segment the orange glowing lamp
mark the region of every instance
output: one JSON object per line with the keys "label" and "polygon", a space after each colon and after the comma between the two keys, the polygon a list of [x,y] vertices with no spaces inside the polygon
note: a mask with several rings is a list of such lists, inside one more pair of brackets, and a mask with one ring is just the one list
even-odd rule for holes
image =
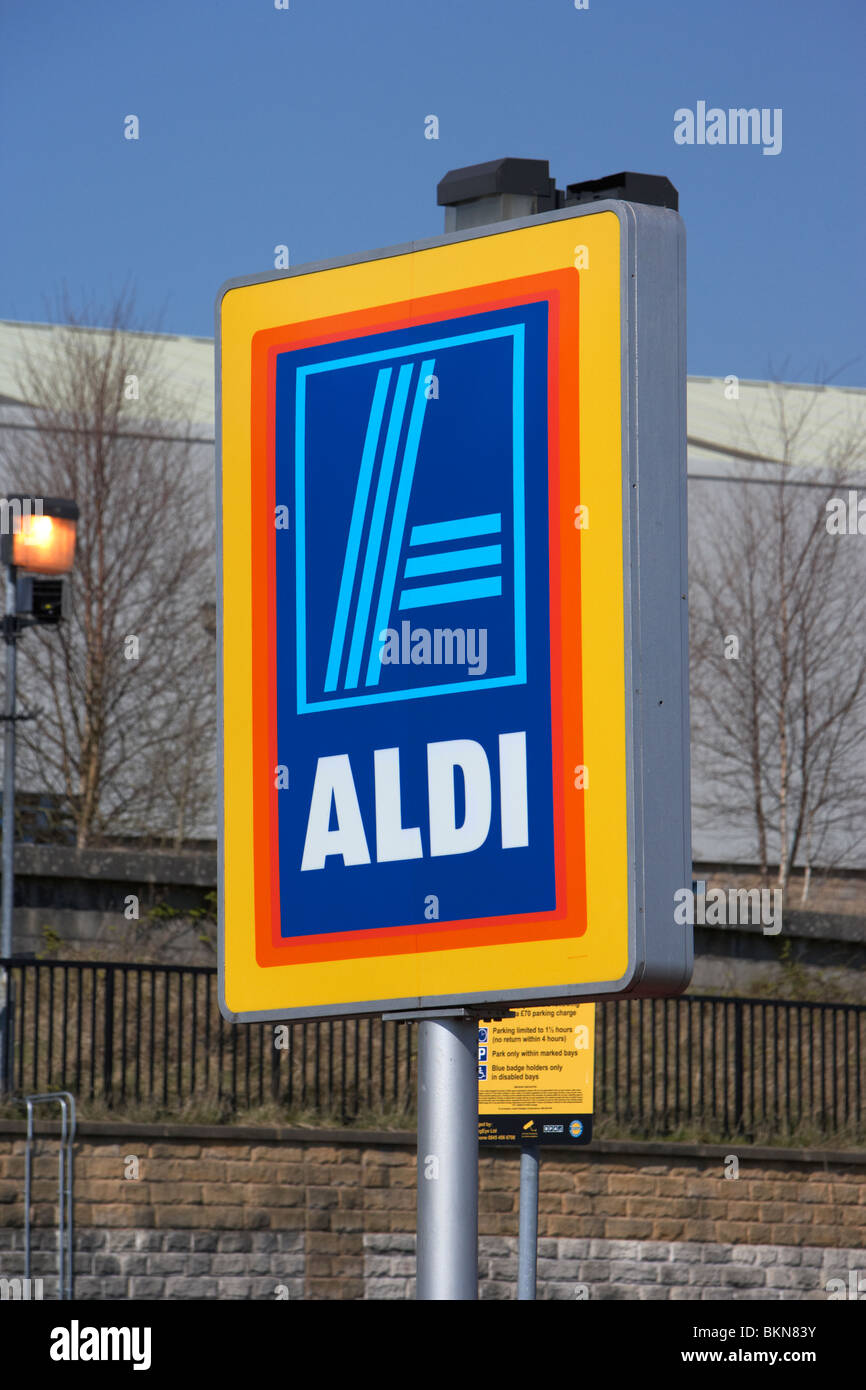
{"label": "orange glowing lamp", "polygon": [[57,498],[37,498],[18,495],[0,499],[0,559],[20,570],[45,575],[63,575],[73,569],[78,516],[78,506],[70,500]]}

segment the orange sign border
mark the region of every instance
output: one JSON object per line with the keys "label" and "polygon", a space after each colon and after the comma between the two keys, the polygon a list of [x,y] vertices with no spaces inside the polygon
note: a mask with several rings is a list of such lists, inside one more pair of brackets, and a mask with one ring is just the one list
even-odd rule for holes
{"label": "orange sign border", "polygon": [[[259,331],[253,335],[251,355],[251,518],[253,774],[255,912],[255,954],[262,967],[563,938],[562,922],[569,917],[569,935],[577,940],[587,929],[583,797],[564,797],[565,742],[564,711],[569,710],[568,762],[582,763],[582,707],[579,545],[562,546],[563,518],[571,516],[570,497],[579,497],[579,271],[567,268]],[[273,860],[277,845],[278,796],[273,770],[277,763],[276,620],[276,535],[274,526],[267,527],[267,545],[260,544],[262,516],[275,514],[275,374],[278,353],[542,300],[548,302],[548,448],[551,674],[556,903],[554,911],[354,930],[286,939],[280,937],[279,876]]]}

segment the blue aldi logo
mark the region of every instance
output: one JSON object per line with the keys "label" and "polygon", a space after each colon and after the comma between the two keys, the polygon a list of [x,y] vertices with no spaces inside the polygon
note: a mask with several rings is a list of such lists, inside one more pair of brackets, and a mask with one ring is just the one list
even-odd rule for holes
{"label": "blue aldi logo", "polygon": [[296,691],[298,713],[517,685],[526,681],[526,467],[527,309],[497,312],[305,352],[284,353],[277,366],[278,434],[294,455]]}
{"label": "blue aldi logo", "polygon": [[547,401],[548,305],[542,300],[277,353],[275,378],[274,499],[290,508],[291,526],[276,533],[276,615],[277,761],[288,770],[286,790],[279,792],[280,931],[283,938],[436,921],[459,921],[555,911]]}

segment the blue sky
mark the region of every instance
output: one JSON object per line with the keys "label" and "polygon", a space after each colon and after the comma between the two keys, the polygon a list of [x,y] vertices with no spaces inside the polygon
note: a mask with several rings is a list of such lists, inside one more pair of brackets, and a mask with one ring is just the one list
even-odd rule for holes
{"label": "blue sky", "polygon": [[[293,265],[440,233],[444,222],[434,191],[446,169],[505,155],[548,158],[558,184],[629,169],[668,175],[679,189],[689,248],[689,370],[693,373],[813,380],[830,374],[838,384],[866,385],[863,161],[866,11],[860,0],[729,0],[724,6],[678,0],[595,0],[582,12],[569,0],[297,0],[282,12],[269,0],[91,0],[64,6],[5,0],[0,10],[0,162],[5,212],[0,229],[0,317],[45,320],[58,287],[103,303],[127,280],[134,283],[142,319],[177,333],[211,335],[215,292],[226,278],[273,269],[274,245],[288,243]],[[682,146],[673,141],[675,109],[707,106],[783,108],[783,151],[766,157],[759,146]],[[124,116],[139,116],[140,140],[123,139]],[[439,116],[439,140],[424,139],[424,118]]]}

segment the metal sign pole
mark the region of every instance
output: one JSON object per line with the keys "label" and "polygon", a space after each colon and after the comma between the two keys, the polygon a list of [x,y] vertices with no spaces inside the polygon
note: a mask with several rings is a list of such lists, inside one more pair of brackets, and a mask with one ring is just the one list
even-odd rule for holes
{"label": "metal sign pole", "polygon": [[477,1018],[467,1017],[462,1010],[449,1017],[426,1018],[419,1023],[418,1106],[417,1300],[476,1300],[478,1295],[478,1111]]}
{"label": "metal sign pole", "polygon": [[[16,728],[16,613],[17,609],[16,570],[11,564],[6,569],[5,598],[6,681],[4,725],[4,756],[2,826],[2,901],[0,905],[0,957],[10,958],[13,952],[15,752]],[[4,967],[2,985],[0,989],[0,1092],[11,1091],[13,1082],[12,1011],[12,972]]]}
{"label": "metal sign pole", "polygon": [[523,1143],[521,1147],[520,1169],[519,1224],[518,1251],[518,1286],[517,1297],[519,1301],[536,1300],[539,1173],[539,1156],[537,1144]]}

